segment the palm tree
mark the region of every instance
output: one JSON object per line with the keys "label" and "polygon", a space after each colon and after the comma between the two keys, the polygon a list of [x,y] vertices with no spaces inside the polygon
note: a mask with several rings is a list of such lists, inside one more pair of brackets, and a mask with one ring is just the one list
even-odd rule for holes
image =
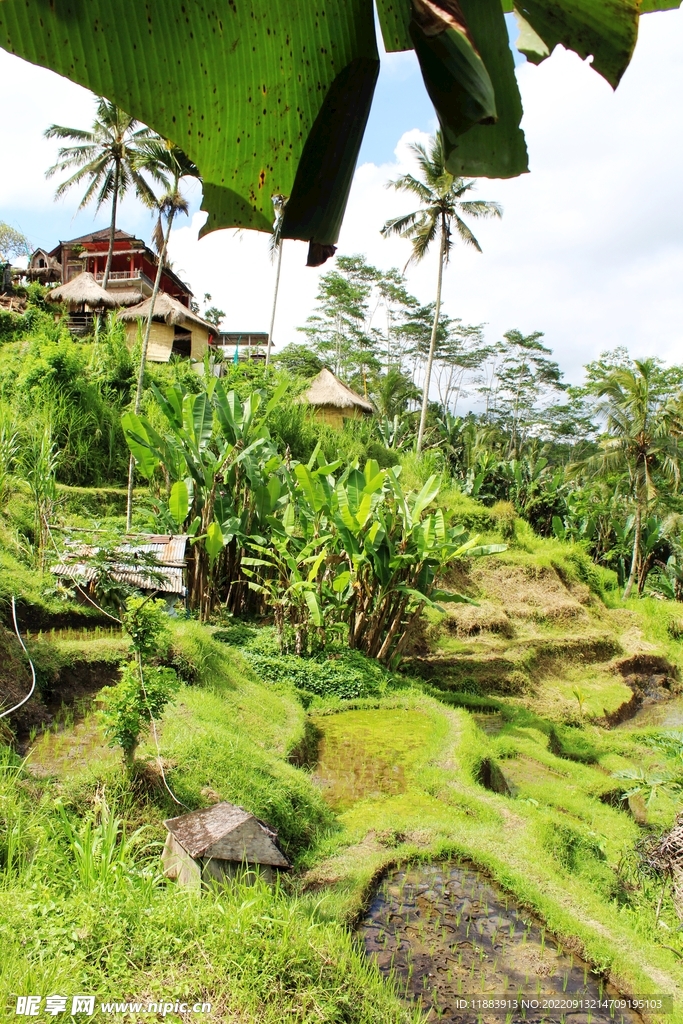
{"label": "palm tree", "polygon": [[599,409],[606,418],[607,435],[600,442],[601,451],[585,461],[588,468],[604,476],[613,472],[627,473],[630,490],[635,506],[633,551],[629,576],[624,593],[624,600],[630,596],[641,562],[641,541],[643,525],[647,521],[650,504],[658,495],[658,485],[664,482],[677,485],[679,481],[681,456],[677,410],[663,400],[657,386],[657,362],[653,358],[641,361],[634,360],[633,367],[619,366],[612,369],[590,389],[603,400]]}
{"label": "palm tree", "polygon": [[[186,177],[200,178],[199,170],[186,154],[171,142],[158,138],[145,142],[137,158],[137,167],[170,178],[166,191],[157,202],[158,216],[153,235],[153,241],[159,254],[157,269],[142,343],[134,409],[136,414],[140,414],[146,362],[156,300],[160,289],[161,279],[166,260],[169,240],[174,219],[177,213],[188,213],[188,203],[180,191],[180,180]],[[127,532],[132,528],[132,505],[135,459],[130,454],[127,502]]]}
{"label": "palm tree", "polygon": [[430,385],[440,312],[443,272],[452,248],[454,228],[463,243],[482,251],[478,241],[463,219],[463,215],[476,218],[502,217],[502,207],[496,202],[463,199],[475,186],[475,182],[454,176],[446,169],[444,140],[440,131],[430,140],[429,151],[421,143],[410,146],[416,156],[421,177],[408,174],[388,183],[388,187],[412,193],[420,200],[420,206],[416,211],[387,221],[381,231],[384,236],[398,235],[411,241],[413,252],[407,264],[420,262],[427,253],[433,241],[438,237],[440,246],[435,310],[422,395],[422,406],[416,451],[421,452],[426,422]]}
{"label": "palm tree", "polygon": [[270,242],[270,250],[271,260],[276,261],[276,276],[272,308],[265,363],[266,369],[269,365],[271,353],[273,333],[275,320],[280,279],[283,245],[282,229],[287,198],[286,196],[279,194],[272,197],[275,210],[275,221]]}
{"label": "palm tree", "polygon": [[[140,199],[148,206],[156,206],[156,199],[151,186],[137,164],[149,144],[161,140],[158,135],[103,97],[98,97],[96,118],[89,130],[64,127],[53,124],[44,133],[45,137],[67,140],[76,144],[58,150],[58,161],[45,172],[48,179],[58,172],[77,169],[56,188],[55,198],[59,198],[75,185],[87,181],[87,187],[78,208],[83,210],[95,197],[98,211],[108,200],[112,203],[108,252],[102,286],[107,289],[110,274],[116,227],[118,201],[132,186]],[[156,183],[168,184],[161,171],[148,163],[144,169]]]}

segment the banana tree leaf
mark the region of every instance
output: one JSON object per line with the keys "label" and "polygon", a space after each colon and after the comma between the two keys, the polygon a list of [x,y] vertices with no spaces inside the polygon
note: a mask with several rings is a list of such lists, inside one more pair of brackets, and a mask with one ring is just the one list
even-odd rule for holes
{"label": "banana tree leaf", "polygon": [[518,51],[526,56],[531,63],[537,64],[550,55],[550,51],[547,45],[544,41],[518,11],[515,11],[515,17],[519,30],[519,34],[515,44]]}
{"label": "banana tree leaf", "polygon": [[304,598],[308,607],[311,618],[311,620],[316,627],[322,626],[322,617],[321,612],[316,595],[310,590],[304,590]]}
{"label": "banana tree leaf", "polygon": [[474,604],[475,602],[463,595],[456,592],[449,592],[441,590],[433,591],[431,597],[433,601],[441,603],[459,603]]}
{"label": "banana tree leaf", "polygon": [[[410,26],[410,33],[419,62],[426,89],[435,108],[447,145],[451,146],[456,138],[474,125],[481,123],[493,123],[497,118],[495,93],[489,72],[473,44],[465,26],[454,28],[444,20],[445,29],[439,32],[427,30],[414,19]],[[497,4],[498,0],[490,0]]]}
{"label": "banana tree leaf", "polygon": [[211,439],[213,424],[213,410],[209,402],[206,393],[201,393],[197,395],[188,395],[185,400],[184,418],[186,422],[186,426],[198,449],[202,451]]}
{"label": "banana tree leaf", "polygon": [[146,479],[150,479],[160,462],[158,454],[153,451],[145,428],[145,424],[137,414],[130,412],[125,412],[121,418],[122,428],[128,445],[135,460],[136,465],[139,471]]}
{"label": "banana tree leaf", "polygon": [[189,510],[189,493],[186,481],[182,480],[175,482],[171,489],[169,500],[169,511],[180,528],[187,517]]}
{"label": "banana tree leaf", "polygon": [[272,195],[290,195],[284,235],[308,238],[320,230],[319,242],[332,239],[344,205],[345,183],[352,175],[378,68],[378,58],[372,4],[366,0],[276,0],[205,5],[201,0],[148,0],[144,3],[115,0],[1,0],[0,5],[0,46],[34,63],[49,68],[110,99],[182,147],[202,171],[210,228],[236,226],[271,231],[273,220]]}
{"label": "banana tree leaf", "polygon": [[514,63],[504,16],[500,0],[459,0],[475,46],[489,73],[494,88],[497,117],[496,124],[478,124],[451,142],[450,150],[447,154],[448,171],[458,176],[513,177],[528,171],[528,160],[524,135],[521,129],[522,105],[514,69]]}
{"label": "banana tree leaf", "polygon": [[209,525],[205,540],[205,547],[211,563],[213,564],[223,548],[224,544],[224,539],[220,524],[214,520]]}
{"label": "banana tree leaf", "polygon": [[376,5],[384,46],[387,52],[393,52],[409,50],[413,48],[413,42],[410,35],[410,25],[412,12],[410,0],[376,0]]}
{"label": "banana tree leaf", "polygon": [[642,0],[640,7],[640,13],[643,14],[648,13],[676,9],[680,8],[681,0]]}
{"label": "banana tree leaf", "polygon": [[[227,226],[272,231],[272,195],[288,195],[282,235],[310,240],[309,262],[320,262],[333,251],[370,106],[379,65],[371,0],[230,0],[226,5],[205,4],[201,0],[0,0],[0,47],[54,71],[106,97],[181,146],[201,169],[208,219],[204,232]],[[463,17],[470,33],[453,40],[450,26],[438,41],[445,52],[432,56],[425,80],[442,107],[440,114],[453,145],[447,165],[454,174],[510,177],[527,170],[526,148],[519,124],[522,112],[503,13],[507,0],[436,0],[419,0],[419,8]],[[636,38],[638,0],[517,0],[518,11],[551,50],[558,42],[594,57],[595,67],[613,84],[620,79]],[[387,49],[409,49],[413,0],[377,0],[379,19]],[[464,119],[493,115],[484,68],[493,87],[497,124],[477,124],[456,139],[464,110],[439,80],[448,71],[473,108]],[[643,12],[679,7],[678,0],[642,0]],[[446,108],[450,102],[459,110],[458,118]],[[428,50],[436,37],[421,40]]]}
{"label": "banana tree leaf", "polygon": [[[320,247],[333,246],[337,241],[350,190],[379,72],[379,59],[375,51],[375,56],[358,57],[342,68],[332,83],[306,140],[284,214],[281,231],[283,238],[310,239]],[[317,266],[315,250],[310,250],[308,264]]]}
{"label": "banana tree leaf", "polygon": [[[592,55],[594,68],[615,88],[630,62],[637,38],[639,9],[639,0],[516,0],[515,8],[543,41],[551,52],[558,43],[572,49],[583,59]],[[532,50],[526,51],[519,45],[530,61],[538,63],[540,58]]]}

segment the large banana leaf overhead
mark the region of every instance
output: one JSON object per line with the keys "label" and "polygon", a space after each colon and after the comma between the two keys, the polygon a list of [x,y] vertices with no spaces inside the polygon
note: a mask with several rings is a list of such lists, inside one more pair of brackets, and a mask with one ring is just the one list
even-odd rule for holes
{"label": "large banana leaf overhead", "polygon": [[[379,69],[372,0],[0,0],[0,46],[34,63],[45,66],[111,100],[183,148],[201,169],[208,231],[228,226],[272,230],[274,194],[288,196],[282,236],[310,240],[309,263],[322,262],[337,239]],[[527,171],[526,147],[520,125],[522,110],[503,12],[513,8],[509,0],[376,0],[386,50],[414,49],[446,140],[449,169],[455,174],[511,177]],[[593,67],[615,87],[629,63],[637,37],[640,0],[513,0],[521,28],[520,49],[536,63],[560,43],[593,60]],[[681,0],[642,0],[642,11],[677,7]]]}

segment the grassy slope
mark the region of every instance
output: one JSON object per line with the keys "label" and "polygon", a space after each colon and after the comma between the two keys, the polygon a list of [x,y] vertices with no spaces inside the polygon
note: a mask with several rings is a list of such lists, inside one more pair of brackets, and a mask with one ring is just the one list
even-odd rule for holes
{"label": "grassy slope", "polygon": [[[655,942],[653,893],[632,900],[616,868],[641,833],[632,816],[598,799],[618,785],[609,773],[624,766],[661,766],[661,757],[637,733],[606,731],[590,721],[619,705],[630,692],[613,666],[628,653],[646,650],[680,663],[679,650],[665,627],[678,610],[661,602],[621,602],[607,593],[607,607],[586,585],[586,565],[571,547],[526,536],[501,558],[478,562],[467,576],[450,581],[478,596],[479,609],[456,606],[463,621],[434,621],[420,665],[444,690],[407,689],[343,714],[314,713],[325,738],[320,769],[336,814],[323,802],[315,779],[286,761],[305,736],[305,713],[291,689],[261,683],[235,652],[210,640],[205,630],[191,622],[177,625],[170,658],[189,682],[161,724],[160,739],[166,777],[180,800],[193,807],[221,798],[241,803],[276,826],[298,872],[276,892],[261,887],[198,899],[157,878],[159,842],[164,839],[163,818],[179,812],[163,785],[151,741],[141,748],[148,765],[130,794],[122,784],[119,762],[93,717],[40,741],[32,758],[34,775],[6,753],[7,767],[0,774],[0,946],[0,1006],[26,991],[93,991],[103,998],[145,998],[161,991],[212,999],[224,1021],[400,1021],[409,1017],[339,926],[356,918],[378,872],[401,858],[460,854],[487,868],[497,879],[629,992],[683,992],[683,973],[675,956]],[[128,831],[145,826],[138,848],[124,854],[120,868],[101,875],[68,844],[56,798],[64,800],[69,818],[79,829],[100,811],[104,797],[127,822]],[[58,635],[41,639],[45,664],[68,664],[82,641]],[[516,790],[513,798],[488,791],[476,781],[485,760],[496,763]],[[499,732],[486,735],[486,721],[447,703],[497,706]],[[120,657],[120,641],[103,635],[90,641],[111,661]],[[664,798],[649,815],[653,824],[668,824],[675,808]],[[668,899],[664,905],[665,942],[672,945],[677,920]],[[571,690],[577,684],[587,691],[585,715],[580,719]],[[558,755],[578,753],[587,764]]]}
{"label": "grassy slope", "polygon": [[[87,758],[69,756],[71,732],[39,741],[33,760],[39,769],[37,778],[5,749],[0,780],[0,862],[5,869],[0,876],[0,1006],[12,1007],[18,993],[83,991],[96,993],[100,999],[153,999],[158,992],[213,1002],[216,1021],[300,1021],[399,1022],[409,1016],[355,949],[348,934],[321,916],[312,902],[280,889],[238,887],[220,897],[197,898],[157,877],[159,842],[163,837],[162,818],[179,811],[166,792],[153,761],[137,780],[134,793],[125,792],[119,760],[106,750],[93,720]],[[166,775],[180,798],[197,806],[220,796],[242,802],[280,828],[284,846],[295,859],[307,845],[334,827],[331,813],[306,775],[288,764],[284,756],[303,736],[303,710],[291,694],[258,684],[235,651],[227,653],[192,623],[182,626],[173,644],[207,687],[186,687],[161,726]],[[100,818],[104,799],[133,826],[146,826],[116,869],[99,870],[86,823]],[[55,798],[65,801],[67,818],[80,833],[81,855],[69,844]]]}

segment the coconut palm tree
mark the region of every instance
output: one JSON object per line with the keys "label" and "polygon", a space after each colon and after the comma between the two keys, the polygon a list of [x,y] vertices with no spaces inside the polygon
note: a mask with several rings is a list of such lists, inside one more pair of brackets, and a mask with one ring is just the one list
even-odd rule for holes
{"label": "coconut palm tree", "polygon": [[156,141],[161,141],[158,135],[103,97],[98,97],[96,117],[90,129],[71,128],[53,124],[44,133],[46,138],[67,140],[75,144],[59,148],[57,162],[47,170],[46,177],[50,178],[57,173],[77,169],[57,187],[54,198],[60,198],[75,185],[87,182],[86,190],[79,205],[81,210],[95,198],[97,211],[107,202],[111,200],[111,213],[109,245],[102,286],[107,289],[110,274],[116,227],[118,201],[132,186],[140,199],[150,207],[156,206],[156,197],[146,176],[168,188],[168,182],[161,169],[146,162],[144,174],[137,165],[147,146]]}
{"label": "coconut palm tree", "polygon": [[476,182],[453,176],[446,168],[444,139],[440,131],[430,140],[429,149],[420,144],[413,144],[411,148],[417,159],[420,177],[408,174],[388,183],[388,187],[416,195],[421,205],[413,212],[387,221],[381,231],[384,236],[398,235],[411,241],[413,252],[407,264],[420,262],[424,258],[435,239],[439,238],[439,258],[435,309],[423,389],[421,415],[417,441],[417,451],[421,452],[426,422],[431,376],[440,314],[443,271],[449,259],[455,230],[464,244],[472,246],[481,252],[479,243],[462,216],[477,218],[502,217],[502,208],[498,203],[484,200],[466,200],[462,198],[474,189]]}
{"label": "coconut palm tree", "polygon": [[642,531],[652,503],[657,497],[661,484],[679,485],[681,465],[680,426],[678,409],[664,400],[657,386],[658,365],[655,359],[634,360],[633,366],[616,366],[592,386],[593,393],[603,399],[599,409],[606,421],[606,435],[600,442],[600,452],[586,460],[586,466],[603,477],[615,472],[627,474],[631,495],[635,505],[634,537],[630,571],[623,598],[629,598],[640,568]]}
{"label": "coconut palm tree", "polygon": [[[186,154],[171,142],[157,137],[141,145],[136,165],[139,170],[148,170],[170,180],[164,193],[157,202],[158,215],[153,234],[153,242],[159,254],[157,269],[142,344],[134,409],[136,414],[140,414],[147,354],[156,301],[160,288],[162,274],[166,262],[169,239],[175,216],[179,213],[188,213],[189,205],[180,190],[181,179],[188,177],[200,179],[199,170]],[[132,453],[129,464],[127,507],[127,531],[131,530],[132,516],[132,504],[135,462]]]}
{"label": "coconut palm tree", "polygon": [[270,250],[271,260],[276,262],[276,275],[268,340],[265,363],[266,368],[269,366],[272,346],[272,341],[276,312],[281,269],[284,238],[282,236],[282,229],[287,197],[279,194],[272,197],[275,211],[275,220],[270,242]]}

